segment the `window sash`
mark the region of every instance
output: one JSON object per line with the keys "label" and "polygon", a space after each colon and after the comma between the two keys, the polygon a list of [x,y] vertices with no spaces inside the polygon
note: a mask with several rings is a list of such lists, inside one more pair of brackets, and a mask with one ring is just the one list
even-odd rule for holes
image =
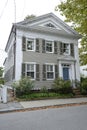
{"label": "window sash", "polygon": [[63,49],[63,53],[66,54],[70,55],[70,44],[68,44],[64,43],[64,45],[62,49]]}
{"label": "window sash", "polygon": [[35,46],[34,48],[34,39],[27,39],[27,50],[34,50]]}
{"label": "window sash", "polygon": [[53,45],[52,41],[46,41],[46,52],[53,52]]}
{"label": "window sash", "polygon": [[46,65],[46,67],[47,79],[54,79],[54,65]]}
{"label": "window sash", "polygon": [[35,79],[35,64],[26,64],[26,75],[32,77],[30,78]]}

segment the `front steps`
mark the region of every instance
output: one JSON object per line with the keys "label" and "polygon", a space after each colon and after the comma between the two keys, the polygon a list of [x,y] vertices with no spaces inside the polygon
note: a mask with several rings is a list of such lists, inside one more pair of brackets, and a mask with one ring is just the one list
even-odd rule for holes
{"label": "front steps", "polygon": [[75,88],[74,87],[73,92],[75,96],[73,97],[79,97],[77,98],[82,97],[84,96],[82,95],[79,88]]}

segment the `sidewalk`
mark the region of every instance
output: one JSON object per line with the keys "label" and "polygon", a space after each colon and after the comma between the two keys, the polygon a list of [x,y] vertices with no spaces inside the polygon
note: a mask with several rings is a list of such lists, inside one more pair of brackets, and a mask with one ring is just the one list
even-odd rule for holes
{"label": "sidewalk", "polygon": [[5,103],[7,104],[0,103],[0,113],[10,112],[22,110],[29,110],[27,109],[32,110],[34,110],[32,109],[36,110],[40,108],[45,108],[43,107],[48,108],[52,106],[61,106],[70,105],[68,106],[78,104],[78,105],[81,104],[87,104],[87,98],[85,97],[82,98],[76,98],[62,99],[54,99],[44,100],[30,101],[16,102],[18,101],[11,102]]}

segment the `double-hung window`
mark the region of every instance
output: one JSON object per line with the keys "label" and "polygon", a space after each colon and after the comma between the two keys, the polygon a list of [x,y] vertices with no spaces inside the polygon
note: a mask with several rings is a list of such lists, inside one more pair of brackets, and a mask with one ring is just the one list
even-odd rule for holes
{"label": "double-hung window", "polygon": [[46,67],[47,79],[54,79],[54,66],[52,65],[46,65]]}
{"label": "double-hung window", "polygon": [[51,41],[46,41],[46,52],[50,52],[49,53],[53,52],[53,42]]}
{"label": "double-hung window", "polygon": [[31,38],[27,39],[27,50],[32,51],[36,50],[35,49],[34,39],[29,39]]}
{"label": "double-hung window", "polygon": [[26,72],[27,76],[32,77],[30,78],[35,79],[35,64],[27,64],[26,67]]}
{"label": "double-hung window", "polygon": [[64,51],[63,49],[64,54],[70,55],[70,44],[68,44],[64,43]]}

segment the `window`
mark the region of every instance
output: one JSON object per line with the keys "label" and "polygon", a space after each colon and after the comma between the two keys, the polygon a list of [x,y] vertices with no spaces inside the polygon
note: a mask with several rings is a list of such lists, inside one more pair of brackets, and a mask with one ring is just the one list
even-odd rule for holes
{"label": "window", "polygon": [[26,75],[32,78],[33,79],[35,79],[35,64],[27,64],[26,69]]}
{"label": "window", "polygon": [[53,52],[53,46],[52,41],[46,41],[46,52]]}
{"label": "window", "polygon": [[47,75],[47,79],[54,79],[54,66],[52,65],[47,65],[46,68]]}
{"label": "window", "polygon": [[70,44],[66,43],[62,43],[61,41],[60,46],[60,54],[69,55],[70,55]]}
{"label": "window", "polygon": [[64,42],[64,51],[63,49],[64,54],[70,54],[70,45],[69,44],[65,44]]}
{"label": "window", "polygon": [[27,39],[27,50],[34,50],[35,48],[34,43],[34,39]]}

